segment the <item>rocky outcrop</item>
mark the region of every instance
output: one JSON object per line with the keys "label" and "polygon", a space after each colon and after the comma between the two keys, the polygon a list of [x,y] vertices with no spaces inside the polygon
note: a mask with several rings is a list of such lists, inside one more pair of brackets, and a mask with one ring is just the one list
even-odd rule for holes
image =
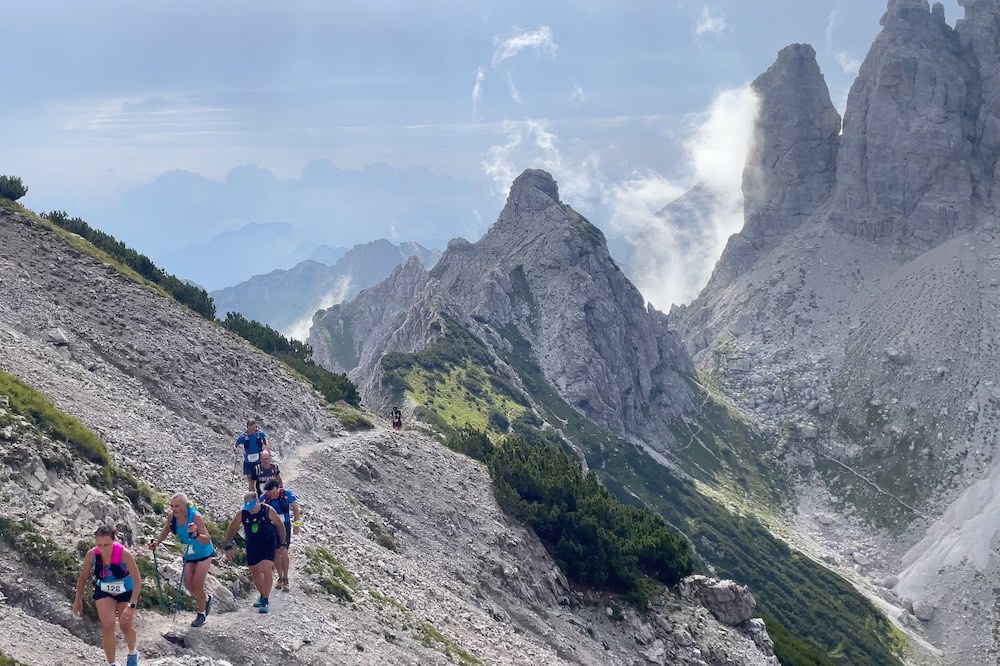
{"label": "rocky outcrop", "polygon": [[411,258],[393,270],[385,280],[362,292],[363,296],[351,305],[335,305],[314,315],[308,341],[312,348],[317,362],[338,372],[348,372],[360,366],[369,367],[373,356],[376,362],[380,354],[372,343],[388,336],[396,325],[398,316],[411,306],[417,295],[427,282],[428,273],[416,256]]}
{"label": "rocky outcrop", "polygon": [[[343,330],[345,322],[351,322],[350,334],[358,351],[358,365],[353,374],[363,385],[378,372],[375,366],[384,351],[411,351],[427,344],[434,309],[468,321],[471,328],[486,327],[499,334],[482,338],[499,342],[508,326],[529,343],[535,360],[560,397],[584,415],[620,434],[643,437],[662,445],[673,440],[667,423],[692,407],[691,390],[685,378],[694,371],[689,358],[664,315],[650,307],[611,259],[603,233],[559,199],[557,183],[545,171],[527,170],[514,181],[506,205],[494,226],[476,243],[453,240],[414,298],[409,298],[414,282],[399,290],[391,283],[403,277],[396,272],[384,283],[359,295],[355,301],[317,317],[312,338],[321,346],[320,336]],[[365,400],[377,400],[370,392]]]}
{"label": "rocky outcrop", "polygon": [[718,580],[698,575],[685,577],[678,586],[681,596],[689,600],[695,600],[709,610],[719,621],[735,627],[750,620],[756,607],[756,601],[747,587],[730,580]]}
{"label": "rocky outcrop", "polygon": [[958,35],[946,22],[940,4],[931,11],[926,0],[892,0],[882,20],[883,30],[876,39],[849,94],[844,121],[844,134],[837,164],[837,186],[830,212],[830,221],[838,230],[870,239],[890,238],[904,245],[912,255],[948,239],[957,232],[971,227],[971,211],[973,143],[968,139],[975,132],[969,118],[975,114],[979,86],[977,69],[964,59]]}
{"label": "rocky outcrop", "polygon": [[835,184],[837,158],[840,141],[840,116],[833,105],[813,48],[805,44],[794,44],[780,51],[774,64],[751,84],[761,103],[755,130],[755,140],[747,157],[743,178],[745,227],[731,238],[715,269],[707,291],[730,281],[750,268],[758,258],[800,225],[829,198]]}

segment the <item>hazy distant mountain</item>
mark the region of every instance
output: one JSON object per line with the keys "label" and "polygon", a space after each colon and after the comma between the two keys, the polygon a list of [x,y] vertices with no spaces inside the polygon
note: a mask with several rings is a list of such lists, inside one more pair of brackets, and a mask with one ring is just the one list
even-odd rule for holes
{"label": "hazy distant mountain", "polygon": [[[485,179],[465,180],[437,174],[423,167],[399,169],[376,163],[357,170],[341,169],[326,160],[309,161],[301,175],[285,179],[252,163],[232,169],[221,182],[185,171],[168,172],[125,192],[116,204],[97,208],[74,206],[71,211],[148,256],[168,271],[204,284],[210,289],[219,289],[277,268],[288,268],[305,259],[318,246],[347,247],[379,238],[414,240],[426,247],[444,247],[449,239],[459,236],[476,239],[485,228],[480,212],[497,208],[498,199]],[[225,274],[234,265],[231,256],[217,257],[207,252],[197,260],[187,258],[191,248],[216,243],[219,236],[255,225],[270,227],[277,223],[287,224],[297,232],[286,239],[282,234],[264,240],[263,267],[247,272]],[[308,248],[299,255],[268,263],[268,258],[278,250],[267,246],[268,242],[282,243],[280,254],[287,256],[295,250],[295,245],[308,242]],[[310,257],[324,263],[333,263],[330,257]]]}
{"label": "hazy distant mountain", "polygon": [[334,247],[324,244],[312,251],[307,258],[320,263],[328,265],[332,265],[347,253],[350,248],[344,247]]}
{"label": "hazy distant mountain", "polygon": [[238,230],[223,233],[204,244],[189,246],[163,255],[159,261],[170,272],[210,289],[216,289],[245,280],[254,275],[294,265],[307,258],[316,246],[316,241],[311,242],[289,223],[258,224],[254,223],[245,226]]}
{"label": "hazy distant mountain", "polygon": [[[211,292],[219,316],[224,317],[226,312],[234,311],[271,326],[287,334],[304,339],[315,312],[351,298],[362,290],[380,282],[396,267],[411,257],[415,257],[427,268],[432,267],[441,255],[440,251],[428,249],[415,242],[406,242],[396,246],[383,238],[369,243],[354,246],[330,266],[311,259],[300,262],[288,270],[275,270],[266,274],[256,275],[235,286]],[[338,251],[328,247],[318,249],[314,254],[321,256],[331,256]]]}

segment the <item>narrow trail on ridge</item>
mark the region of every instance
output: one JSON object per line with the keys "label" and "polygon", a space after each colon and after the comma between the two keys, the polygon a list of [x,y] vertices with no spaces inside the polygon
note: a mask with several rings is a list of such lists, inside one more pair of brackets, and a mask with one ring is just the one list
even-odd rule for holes
{"label": "narrow trail on ridge", "polygon": [[[299,583],[309,576],[301,571],[305,562],[304,547],[324,544],[309,531],[309,515],[325,512],[328,516],[332,511],[328,501],[329,493],[344,492],[329,480],[335,454],[348,441],[361,446],[393,436],[387,428],[376,426],[374,430],[330,436],[293,447],[282,446],[275,458],[280,468],[283,484],[296,492],[302,508],[304,525],[299,535],[293,537],[290,574],[292,585],[288,592],[272,590],[270,612],[262,615],[251,604],[257,593],[253,589],[244,597],[235,597],[235,610],[224,611],[216,605],[202,628],[189,627],[195,613],[187,611],[164,615],[151,609],[141,610],[136,623],[140,651],[152,657],[173,655],[175,651],[163,641],[166,634],[196,654],[229,661],[234,664],[261,665],[273,663],[273,651],[270,659],[257,655],[262,652],[260,644],[239,639],[250,631],[265,636],[274,628],[273,643],[281,652],[281,664],[307,663],[298,660],[294,653],[296,643],[301,644],[303,639],[290,638],[282,628],[300,623],[308,610],[302,607],[307,598]],[[223,580],[236,575],[249,578],[249,567],[227,563],[218,550],[210,574]],[[160,567],[164,582],[176,583],[179,577],[180,561],[178,556],[160,556]],[[233,482],[234,497],[242,486],[242,477]],[[238,510],[234,503],[233,511],[225,516],[227,522]],[[172,597],[167,600],[172,610],[174,601]],[[124,643],[119,640],[120,649],[124,650]],[[148,554],[148,550],[142,549],[139,554]]]}

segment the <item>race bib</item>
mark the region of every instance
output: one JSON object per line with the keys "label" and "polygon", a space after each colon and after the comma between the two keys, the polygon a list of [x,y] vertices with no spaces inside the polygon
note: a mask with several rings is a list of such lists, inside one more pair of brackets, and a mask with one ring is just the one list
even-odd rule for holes
{"label": "race bib", "polygon": [[247,461],[251,463],[256,463],[259,459],[260,454],[258,453],[248,453],[246,456]]}
{"label": "race bib", "polygon": [[125,581],[121,580],[108,580],[106,581],[100,581],[99,585],[99,589],[104,592],[111,595],[119,595],[124,593],[127,591]]}

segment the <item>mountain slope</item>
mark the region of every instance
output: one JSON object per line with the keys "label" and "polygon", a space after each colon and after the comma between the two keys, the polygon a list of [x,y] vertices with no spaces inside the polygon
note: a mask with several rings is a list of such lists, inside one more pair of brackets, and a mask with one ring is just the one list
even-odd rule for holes
{"label": "mountain slope", "polygon": [[[238,508],[243,491],[232,475],[232,439],[246,415],[262,414],[273,445],[306,506],[306,528],[293,555],[295,590],[276,597],[270,616],[249,612],[245,574],[222,567],[210,580],[220,604],[205,628],[191,631],[145,608],[139,626],[146,655],[176,654],[180,647],[160,637],[165,630],[197,654],[241,664],[270,664],[274,657],[245,639],[246,631],[281,648],[281,663],[440,664],[582,664],[709,663],[774,664],[744,633],[721,626],[704,611],[675,597],[642,616],[599,594],[572,590],[533,536],[500,513],[482,467],[417,433],[397,434],[380,427],[369,434],[345,436],[315,394],[266,357],[214,324],[195,316],[146,285],[134,283],[31,215],[2,211],[0,219],[0,331],[0,368],[50,396],[56,410],[72,415],[104,441],[111,461],[165,494],[184,489],[213,522],[224,520]],[[32,500],[2,503],[0,518],[30,521],[15,548],[3,545],[7,569],[1,581],[13,618],[24,617],[36,640],[28,643],[9,631],[0,641],[0,651],[27,663],[43,658],[71,663],[95,656],[96,625],[69,618],[69,593],[78,542],[88,542],[96,521],[112,518],[140,543],[157,530],[162,518],[90,483],[85,465],[24,414],[12,413],[4,400],[2,428],[4,495]],[[163,554],[167,581],[177,580],[176,554]],[[352,602],[327,595],[328,589],[347,590]],[[327,571],[326,578],[303,569],[309,563]],[[44,576],[43,564],[61,573]],[[24,539],[47,546],[26,548]],[[328,568],[326,556],[344,569]]]}
{"label": "mountain slope", "polygon": [[[599,231],[560,201],[554,181],[546,173],[529,170],[517,179],[498,222],[477,244],[454,240],[429,275],[407,266],[348,303],[317,315],[311,336],[315,348],[338,349],[336,368],[349,370],[369,404],[386,409],[396,403],[443,433],[468,425],[500,437],[522,434],[557,437],[623,501],[653,507],[690,538],[705,563],[751,584],[766,610],[812,641],[813,648],[848,654],[853,663],[894,663],[894,647],[886,621],[844,581],[776,540],[756,519],[729,510],[718,503],[766,514],[782,510],[786,483],[776,465],[773,439],[761,437],[694,375],[690,360],[662,314],[642,306],[641,297],[613,264]],[[806,611],[829,595],[857,604],[850,613]]]}

